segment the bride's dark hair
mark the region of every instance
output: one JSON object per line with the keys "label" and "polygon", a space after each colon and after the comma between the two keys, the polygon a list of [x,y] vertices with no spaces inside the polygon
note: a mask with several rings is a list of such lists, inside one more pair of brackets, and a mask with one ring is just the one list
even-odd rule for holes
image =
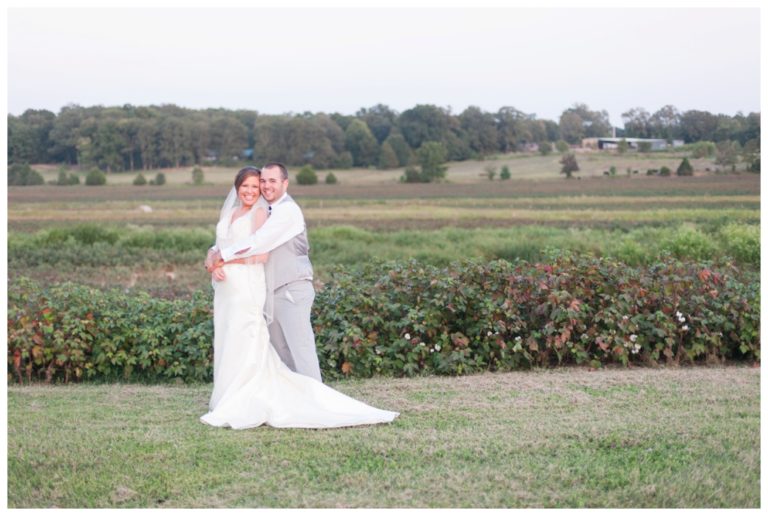
{"label": "bride's dark hair", "polygon": [[260,177],[261,171],[259,168],[252,166],[247,166],[239,170],[235,178],[234,183],[235,189],[238,190],[247,177],[253,176]]}

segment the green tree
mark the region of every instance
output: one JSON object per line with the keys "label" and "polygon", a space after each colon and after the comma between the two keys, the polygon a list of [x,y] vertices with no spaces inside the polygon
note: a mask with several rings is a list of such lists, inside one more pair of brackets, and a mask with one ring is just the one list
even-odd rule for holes
{"label": "green tree", "polygon": [[304,165],[299,171],[296,176],[296,180],[298,184],[303,185],[312,185],[317,184],[318,180],[318,176],[311,165]]}
{"label": "green tree", "polygon": [[541,155],[546,156],[552,153],[553,149],[553,147],[551,143],[547,141],[545,141],[539,144],[539,151]]}
{"label": "green tree", "polygon": [[498,141],[499,137],[494,116],[493,114],[484,112],[478,107],[474,106],[470,106],[459,115],[459,120],[464,140],[473,153],[480,156],[485,156],[498,151]]}
{"label": "green tree", "polygon": [[346,149],[352,154],[354,166],[361,166],[366,167],[371,165],[375,165],[379,152],[378,143],[368,127],[363,121],[355,119],[350,123],[345,132],[345,139]]}
{"label": "green tree", "polygon": [[622,138],[618,143],[617,146],[617,150],[619,154],[623,154],[627,152],[629,145],[626,139]]}
{"label": "green tree", "polygon": [[107,181],[106,175],[100,170],[96,168],[90,170],[86,176],[85,181],[86,186],[98,186],[105,185]]}
{"label": "green tree", "polygon": [[413,151],[401,134],[397,132],[394,132],[385,140],[383,145],[390,145],[397,157],[398,162],[398,166],[405,166],[410,162],[413,157]]}
{"label": "green tree", "polygon": [[584,122],[578,114],[565,111],[560,118],[560,132],[562,137],[567,143],[574,144],[580,143],[585,136],[584,127]]}
{"label": "green tree", "polygon": [[27,164],[13,164],[8,169],[8,186],[28,186],[41,185],[45,183],[43,176]]}
{"label": "green tree", "polygon": [[160,172],[156,174],[155,179],[151,180],[150,181],[150,185],[161,186],[166,184],[166,177],[164,173]]}
{"label": "green tree", "polygon": [[648,111],[641,107],[637,107],[629,110],[621,115],[624,122],[624,131],[627,136],[638,138],[652,138],[651,120],[651,116]]}
{"label": "green tree", "polygon": [[334,172],[330,172],[326,175],[325,179],[325,183],[328,184],[335,184],[339,183],[337,177],[332,173]]}
{"label": "green tree", "polygon": [[507,165],[503,165],[501,169],[500,176],[500,180],[509,180],[511,177],[510,169]]}
{"label": "green tree", "polygon": [[430,182],[444,178],[447,170],[447,166],[445,166],[447,151],[444,145],[438,142],[426,142],[418,149],[417,154],[418,160],[421,167],[421,176],[424,182]]}
{"label": "green tree", "polygon": [[677,108],[671,105],[666,105],[658,110],[650,117],[649,122],[651,129],[651,133],[655,138],[673,139],[677,139],[681,137],[680,130],[680,120],[681,116]]}
{"label": "green tree", "polygon": [[49,151],[52,144],[50,137],[55,121],[55,114],[49,111],[28,109],[19,118],[8,114],[8,162],[13,163],[48,163],[51,159]]}
{"label": "green tree", "polygon": [[388,141],[386,141],[382,144],[379,159],[379,165],[378,165],[380,169],[386,169],[397,168],[399,165],[399,161],[397,155],[392,147]]}
{"label": "green tree", "polygon": [[718,126],[718,118],[710,112],[697,110],[690,110],[683,113],[680,117],[680,136],[687,142],[695,142],[705,140],[714,141]]}
{"label": "green tree", "polygon": [[401,114],[398,120],[398,124],[401,132],[406,141],[411,148],[416,149],[420,148],[423,143],[431,141],[436,142],[443,142],[446,146],[451,123],[449,114],[445,110],[433,105],[419,105],[405,111]]}
{"label": "green tree", "polygon": [[[210,147],[221,163],[231,163],[240,158],[243,151],[248,147],[248,128],[236,117],[227,113],[216,116],[210,123]],[[165,128],[165,132],[170,133],[171,142],[166,145],[167,150],[165,154],[166,159],[170,159],[179,166],[185,155],[181,151],[180,143],[185,141],[192,142],[192,128],[181,125],[173,124]]]}
{"label": "green tree", "polygon": [[560,162],[562,166],[560,173],[565,174],[568,179],[572,178],[572,173],[578,171],[579,167],[574,153],[568,153],[563,155]]}
{"label": "green tree", "polygon": [[728,140],[719,142],[718,141],[717,147],[715,163],[719,165],[728,166],[733,166],[737,164],[742,149],[738,142],[739,141],[733,141]]}
{"label": "green tree", "polygon": [[366,124],[377,141],[380,146],[389,136],[397,121],[397,113],[384,104],[378,104],[370,108],[363,108],[356,113],[356,117],[360,119]]}
{"label": "green tree", "polygon": [[490,166],[490,165],[485,167],[485,169],[484,169],[489,180],[491,181],[495,178],[497,170],[495,166]]}
{"label": "green tree", "polygon": [[55,184],[59,186],[67,186],[76,185],[80,183],[79,177],[75,174],[71,173],[68,174],[65,167],[60,167],[57,180],[56,180]]}
{"label": "green tree", "polygon": [[192,176],[192,181],[194,185],[204,185],[204,172],[202,168],[196,165],[192,170],[191,174]]}
{"label": "green tree", "polygon": [[401,180],[405,182],[412,183],[416,182],[427,183],[435,181],[444,178],[447,168],[444,164],[446,160],[447,150],[441,142],[425,142],[416,152],[417,159],[420,166],[418,171],[414,166],[410,165],[406,168],[405,173]]}
{"label": "green tree", "polygon": [[558,140],[555,145],[556,148],[559,153],[564,153],[568,151],[569,151],[570,147],[568,143],[566,141],[562,140]]}
{"label": "green tree", "polygon": [[[749,139],[744,145],[741,152],[741,156],[743,161],[748,164],[748,170],[755,172],[759,172],[760,146],[760,141],[757,139]],[[753,164],[757,162],[756,170],[753,170]]]}
{"label": "green tree", "polygon": [[678,168],[676,172],[678,176],[693,176],[693,168],[687,158],[683,158],[683,159]]}
{"label": "green tree", "polygon": [[691,147],[691,156],[696,159],[701,158],[714,156],[716,152],[716,146],[713,142],[707,141],[701,141],[694,143]]}
{"label": "green tree", "polygon": [[145,177],[142,173],[140,173],[134,178],[133,182],[133,186],[142,186],[147,185],[147,181]]}

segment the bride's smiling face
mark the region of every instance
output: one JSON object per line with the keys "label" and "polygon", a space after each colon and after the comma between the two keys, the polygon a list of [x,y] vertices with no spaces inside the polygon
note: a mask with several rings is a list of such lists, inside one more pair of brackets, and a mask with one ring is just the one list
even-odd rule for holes
{"label": "bride's smiling face", "polygon": [[260,194],[259,177],[254,175],[252,175],[245,179],[238,189],[238,196],[243,206],[249,209],[257,202]]}

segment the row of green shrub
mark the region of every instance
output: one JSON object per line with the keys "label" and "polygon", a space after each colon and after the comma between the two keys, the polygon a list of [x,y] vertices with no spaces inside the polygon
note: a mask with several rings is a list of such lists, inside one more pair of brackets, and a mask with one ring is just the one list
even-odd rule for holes
{"label": "row of green shrub", "polygon": [[[11,165],[8,169],[8,186],[32,186],[45,184],[45,180],[41,173],[33,169],[27,164],[17,164]],[[63,169],[59,171],[57,179],[49,182],[49,184],[60,186],[80,185],[80,180],[79,176],[73,173],[68,173]],[[106,184],[106,174],[98,169],[93,169],[86,174],[85,183],[88,186],[98,186]]]}
{"label": "row of green shrub", "polygon": [[[324,377],[387,375],[454,374],[583,363],[595,367],[610,364],[647,364],[759,359],[759,273],[705,263],[686,263],[670,259],[652,266],[632,268],[618,262],[581,256],[563,256],[545,265],[524,262],[454,263],[442,269],[413,261],[365,266],[351,270],[337,269],[317,293],[312,316]],[[104,380],[161,381],[172,379],[207,382],[212,376],[212,300],[209,290],[187,299],[166,300],[119,290],[105,291],[74,284],[46,286],[24,279],[11,282],[8,301],[8,381]]]}
{"label": "row of green shrub", "polygon": [[[758,225],[728,223],[709,227],[683,226],[642,227],[628,230],[591,228],[561,228],[549,226],[518,226],[506,228],[494,228],[419,230],[376,232],[359,228],[340,226],[314,228],[310,234],[312,261],[321,268],[335,264],[353,265],[375,259],[392,260],[414,258],[435,265],[444,265],[460,257],[483,259],[522,259],[533,261],[548,258],[549,249],[562,249],[615,258],[632,265],[653,263],[666,254],[682,259],[699,260],[729,257],[741,264],[758,267],[760,262],[760,229]],[[31,234],[11,232],[8,239],[9,267],[14,270],[48,264],[60,267],[87,265],[94,266],[137,265],[147,263],[192,263],[202,260],[206,249],[214,242],[213,231],[201,228],[156,229],[152,228],[112,228],[93,225],[82,225],[38,231]]]}

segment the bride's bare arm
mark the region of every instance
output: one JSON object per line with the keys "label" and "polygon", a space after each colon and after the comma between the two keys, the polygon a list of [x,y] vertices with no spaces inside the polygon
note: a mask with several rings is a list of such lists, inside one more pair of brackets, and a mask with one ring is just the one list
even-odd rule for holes
{"label": "bride's bare arm", "polygon": [[[268,253],[251,256],[246,258],[240,258],[232,259],[221,264],[220,267],[229,264],[245,264],[266,263],[270,254]],[[256,231],[263,225],[267,218],[267,212],[264,208],[258,207],[252,219],[252,232]]]}

